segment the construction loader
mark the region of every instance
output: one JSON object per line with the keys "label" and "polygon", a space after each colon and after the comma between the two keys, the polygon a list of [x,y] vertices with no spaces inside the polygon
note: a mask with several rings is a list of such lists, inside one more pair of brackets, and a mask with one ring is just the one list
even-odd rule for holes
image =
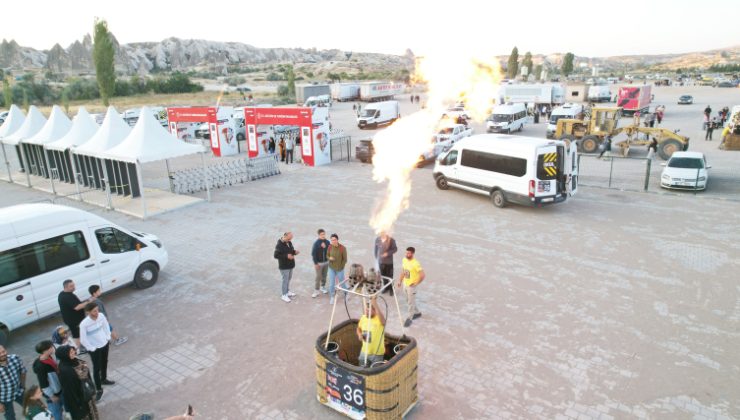
{"label": "construction loader", "polygon": [[[587,115],[586,119],[561,119],[557,121],[555,139],[565,139],[576,142],[581,153],[595,153],[606,138],[611,138],[614,146],[618,146],[625,149],[632,145],[648,145],[654,137],[658,142],[658,155],[666,161],[676,151],[687,150],[689,138],[677,134],[678,130],[674,131],[662,128],[641,127],[639,116],[635,116],[629,125],[622,127],[618,126],[621,115],[621,107],[593,107]],[[618,135],[624,133],[628,137],[623,140],[615,139]]]}

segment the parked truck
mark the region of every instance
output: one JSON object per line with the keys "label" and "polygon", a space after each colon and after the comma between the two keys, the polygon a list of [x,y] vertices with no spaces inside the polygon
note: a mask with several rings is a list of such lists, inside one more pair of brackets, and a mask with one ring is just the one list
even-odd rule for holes
{"label": "parked truck", "polygon": [[617,106],[622,108],[622,114],[632,116],[636,112],[646,113],[652,100],[651,87],[650,85],[633,85],[631,86],[625,86],[620,88],[618,94]]}
{"label": "parked truck", "polygon": [[360,85],[357,83],[338,83],[330,85],[331,91],[331,98],[339,102],[350,101],[357,100],[360,95]]}
{"label": "parked truck", "polygon": [[556,106],[565,102],[565,90],[562,84],[507,84],[501,86],[500,93],[500,100],[505,103],[525,103],[529,106],[544,105]]}
{"label": "parked truck", "polygon": [[392,100],[394,101],[386,101],[370,104],[367,105],[361,112],[358,118],[358,127],[362,129],[370,127],[376,128],[378,125],[391,123],[400,117],[400,109],[398,101]]}
{"label": "parked truck", "polygon": [[594,86],[590,86],[589,88],[587,97],[589,102],[610,102],[612,97],[611,92],[608,85],[596,85]]}
{"label": "parked truck", "polygon": [[296,103],[303,105],[309,97],[323,95],[331,95],[331,90],[329,84],[302,84],[298,85],[297,83],[296,87]]}
{"label": "parked truck", "polygon": [[372,102],[389,100],[393,99],[395,95],[403,93],[405,86],[403,83],[389,82],[364,82],[360,84],[360,100],[368,102]]}

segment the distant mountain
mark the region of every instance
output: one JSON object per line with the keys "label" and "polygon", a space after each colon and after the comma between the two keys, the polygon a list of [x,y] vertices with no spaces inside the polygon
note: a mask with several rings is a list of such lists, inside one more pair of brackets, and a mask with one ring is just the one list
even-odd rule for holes
{"label": "distant mountain", "polygon": [[[346,52],[335,49],[327,50],[279,48],[259,48],[241,43],[169,38],[159,42],[119,44],[114,36],[115,66],[117,71],[129,75],[137,74],[144,75],[154,72],[178,70],[183,71],[201,68],[205,68],[224,74],[228,66],[239,65],[253,65],[290,62],[299,63],[315,63],[344,62],[348,68],[362,68],[366,66],[370,69],[385,68],[397,69],[410,68],[413,64],[413,56],[402,56],[368,53]],[[56,73],[93,73],[92,42],[90,35],[86,35],[81,41],[77,41],[65,49],[58,44],[54,45],[50,50],[38,51],[34,49],[20,46],[13,40],[0,42],[0,68],[21,69],[48,69]]]}

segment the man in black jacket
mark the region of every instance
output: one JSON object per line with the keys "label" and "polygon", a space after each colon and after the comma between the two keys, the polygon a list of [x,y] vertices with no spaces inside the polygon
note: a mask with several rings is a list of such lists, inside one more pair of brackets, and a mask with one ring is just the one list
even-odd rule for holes
{"label": "man in black jacket", "polygon": [[[79,323],[85,318],[84,307],[91,300],[80,301],[75,293],[76,287],[73,280],[68,279],[63,282],[63,291],[58,294],[58,301],[62,318],[65,323],[69,328],[71,332],[78,349],[80,348],[80,340]],[[81,355],[85,351],[80,351]]]}
{"label": "man in black jacket", "polygon": [[295,266],[295,256],[299,254],[299,251],[295,250],[291,241],[293,237],[292,232],[286,232],[277,242],[274,252],[274,258],[278,259],[279,270],[282,278],[282,294],[281,299],[287,303],[291,302],[290,298],[297,295],[289,290],[290,281],[292,276],[292,272]]}
{"label": "man in black jacket", "polygon": [[[380,274],[383,276],[383,284],[392,283],[392,279],[394,278],[393,256],[397,251],[396,241],[389,235],[385,232],[380,232],[380,235],[375,239],[374,255],[379,265]],[[385,290],[393,296],[393,288],[391,287]]]}

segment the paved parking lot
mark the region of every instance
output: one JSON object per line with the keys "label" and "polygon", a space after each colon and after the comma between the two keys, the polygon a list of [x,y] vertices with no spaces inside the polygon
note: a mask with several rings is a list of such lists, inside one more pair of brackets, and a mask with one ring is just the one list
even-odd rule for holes
{"label": "paved parking lot", "polygon": [[[409,418],[537,418],[606,419],[613,418],[720,419],[740,417],[738,390],[740,331],[740,234],[737,202],[690,194],[666,195],[587,188],[567,203],[542,209],[515,207],[495,209],[486,197],[459,191],[438,191],[433,183],[430,166],[412,172],[411,208],[399,218],[395,234],[399,247],[414,246],[428,276],[418,295],[424,316],[409,329],[419,344],[419,403]],[[316,228],[338,233],[349,252],[349,261],[370,265],[374,236],[367,222],[382,188],[371,180],[371,165],[340,162],[321,168],[289,167],[278,176],[214,192],[214,201],[143,221],[63,199],[58,202],[80,206],[122,225],[158,235],[169,251],[170,263],[153,288],[142,291],[127,288],[104,296],[112,322],[130,341],[112,350],[109,376],[119,383],[107,389],[100,408],[104,419],[124,419],[138,411],[154,411],[158,418],[180,413],[189,403],[206,419],[292,419],[341,417],[316,402],[313,351],[314,340],[328,327],[330,308],[327,297],[310,298],[314,275],[309,254]],[[280,300],[280,279],[272,251],[279,234],[292,229],[296,248],[301,251],[292,285],[299,298],[288,305]],[[13,332],[9,349],[31,364],[34,344],[47,337],[60,319],[56,317]],[[0,206],[49,199],[48,194],[0,182]],[[666,125],[679,121],[697,132],[703,107],[700,93],[694,93],[697,103],[693,109],[668,106]],[[715,167],[732,175],[735,153],[714,150],[691,134],[693,147],[704,148]],[[360,139],[346,112],[336,112],[335,124]],[[389,333],[399,334],[397,314],[390,313]],[[526,128],[526,134],[544,132],[543,124]],[[344,309],[337,311],[338,321],[345,319]]]}

